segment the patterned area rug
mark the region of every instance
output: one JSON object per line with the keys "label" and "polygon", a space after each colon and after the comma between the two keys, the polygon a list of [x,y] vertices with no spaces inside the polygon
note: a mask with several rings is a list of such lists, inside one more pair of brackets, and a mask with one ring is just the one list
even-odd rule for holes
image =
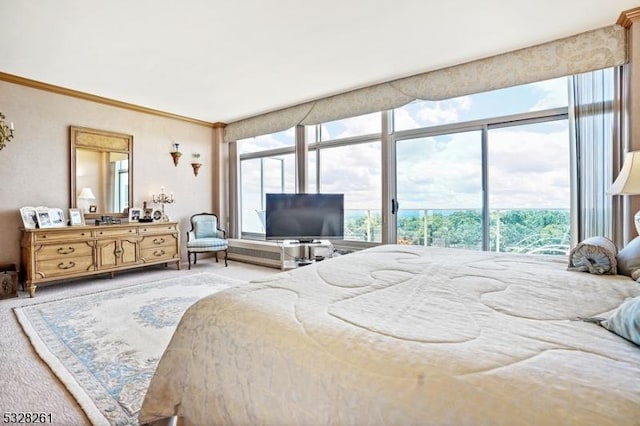
{"label": "patterned area rug", "polygon": [[241,284],[241,281],[210,273],[201,273],[70,298],[15,309],[16,316],[37,352],[75,397],[93,424],[137,425],[137,415],[158,362],[183,314],[189,306],[204,296]]}

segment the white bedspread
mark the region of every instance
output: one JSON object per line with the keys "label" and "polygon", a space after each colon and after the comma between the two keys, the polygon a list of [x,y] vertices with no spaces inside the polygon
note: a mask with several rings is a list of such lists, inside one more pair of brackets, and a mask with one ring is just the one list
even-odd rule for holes
{"label": "white bedspread", "polygon": [[239,425],[563,425],[640,425],[640,348],[597,325],[574,320],[579,317],[605,316],[629,297],[640,295],[640,286],[629,278],[566,271],[567,259],[394,245],[382,246],[322,262],[204,298],[185,313],[151,383],[140,414],[141,424],[172,415],[182,415],[186,425],[234,424]]}

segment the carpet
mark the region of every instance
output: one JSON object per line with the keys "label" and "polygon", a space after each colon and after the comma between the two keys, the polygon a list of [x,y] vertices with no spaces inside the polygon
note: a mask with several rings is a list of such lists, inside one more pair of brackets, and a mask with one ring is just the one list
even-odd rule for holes
{"label": "carpet", "polygon": [[93,424],[128,425],[137,425],[137,415],[143,401],[147,388],[162,354],[167,346],[180,319],[188,307],[204,296],[238,285],[244,282],[211,273],[202,273],[147,283],[44,303],[15,308],[16,317],[37,352],[76,399]]}

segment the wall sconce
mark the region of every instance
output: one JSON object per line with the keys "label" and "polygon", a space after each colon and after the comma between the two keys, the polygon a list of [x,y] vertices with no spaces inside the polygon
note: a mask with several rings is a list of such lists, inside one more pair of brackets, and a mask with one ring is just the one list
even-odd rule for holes
{"label": "wall sconce", "polygon": [[199,169],[202,165],[199,161],[200,154],[198,153],[194,153],[193,155],[192,153],[193,161],[191,164],[192,168],[193,168],[194,176],[197,176],[199,171]]}
{"label": "wall sconce", "polygon": [[171,155],[173,159],[174,165],[177,166],[179,161],[179,157],[183,154],[179,152],[179,143],[175,143],[173,144],[174,148],[174,151],[170,152]]}
{"label": "wall sconce", "polygon": [[0,111],[0,151],[6,146],[6,143],[10,141],[14,136],[14,125],[12,121],[8,127],[5,122],[5,116]]}
{"label": "wall sconce", "polygon": [[171,204],[175,202],[174,198],[173,193],[167,194],[164,191],[164,186],[161,186],[160,193],[158,194],[152,194],[152,200],[154,204],[161,204],[162,216],[162,221],[169,221],[169,217],[165,214],[164,207],[165,204]]}

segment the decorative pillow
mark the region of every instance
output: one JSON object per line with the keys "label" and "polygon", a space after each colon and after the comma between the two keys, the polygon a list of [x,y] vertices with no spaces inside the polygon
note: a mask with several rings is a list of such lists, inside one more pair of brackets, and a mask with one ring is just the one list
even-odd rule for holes
{"label": "decorative pillow", "polygon": [[195,222],[194,226],[195,238],[211,238],[217,236],[216,223],[215,218],[205,218]]}
{"label": "decorative pillow", "polygon": [[626,301],[607,319],[601,322],[601,325],[610,331],[640,346],[640,297],[636,297]]}
{"label": "decorative pillow", "polygon": [[640,277],[640,237],[636,237],[623,248],[617,255],[618,273],[629,276],[635,280],[638,281]]}
{"label": "decorative pillow", "polygon": [[588,238],[577,245],[569,254],[569,263],[568,270],[588,272],[594,274],[617,274],[617,261],[616,256],[617,252],[617,248],[611,240],[605,237],[598,236]]}

